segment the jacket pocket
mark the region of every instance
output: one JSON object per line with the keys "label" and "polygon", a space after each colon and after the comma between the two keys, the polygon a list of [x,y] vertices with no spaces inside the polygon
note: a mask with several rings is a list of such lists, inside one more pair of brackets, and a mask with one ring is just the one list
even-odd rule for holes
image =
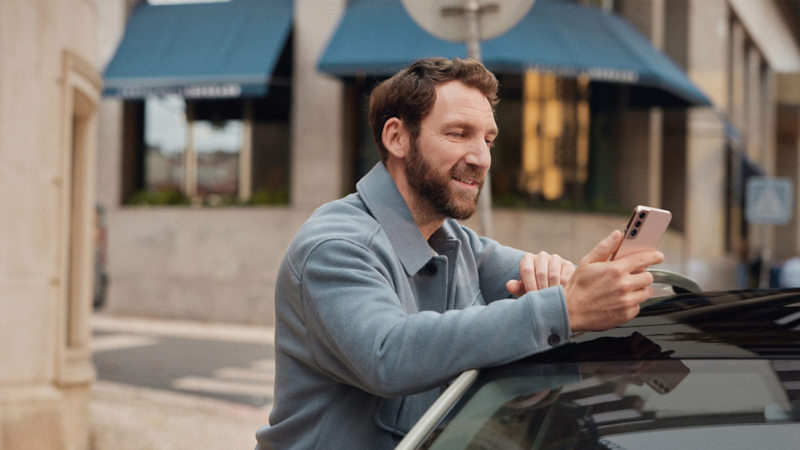
{"label": "jacket pocket", "polygon": [[440,393],[439,388],[421,393],[404,397],[392,398],[382,398],[378,405],[375,415],[375,421],[380,428],[401,437],[405,436],[408,432],[434,402]]}

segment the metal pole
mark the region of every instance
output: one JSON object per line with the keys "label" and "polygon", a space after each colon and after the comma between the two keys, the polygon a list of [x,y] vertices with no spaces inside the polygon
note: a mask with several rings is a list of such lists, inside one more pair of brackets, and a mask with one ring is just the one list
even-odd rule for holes
{"label": "metal pole", "polygon": [[[465,6],[464,6],[468,29],[468,38],[467,43],[468,57],[481,63],[482,61],[480,42],[479,22],[480,6],[478,0],[465,0]],[[480,225],[484,236],[491,238],[493,234],[492,207],[491,202],[491,176],[489,171],[487,173],[484,185],[479,197],[479,201],[478,205],[480,217]]]}
{"label": "metal pole", "polygon": [[760,242],[761,248],[760,254],[761,264],[758,287],[763,289],[769,287],[772,251],[767,242],[767,224],[760,224],[759,227]]}
{"label": "metal pole", "polygon": [[465,0],[465,13],[467,21],[468,33],[468,39],[467,43],[468,57],[481,62],[482,60],[480,44],[479,19],[480,7],[478,0]]}

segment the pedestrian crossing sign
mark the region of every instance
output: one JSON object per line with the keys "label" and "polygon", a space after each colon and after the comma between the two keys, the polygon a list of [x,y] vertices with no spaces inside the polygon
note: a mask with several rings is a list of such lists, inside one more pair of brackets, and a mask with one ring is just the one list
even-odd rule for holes
{"label": "pedestrian crossing sign", "polygon": [[747,179],[745,201],[745,218],[748,223],[759,224],[773,224],[782,225],[790,222],[793,206],[793,188],[791,179],[783,177],[752,176]]}

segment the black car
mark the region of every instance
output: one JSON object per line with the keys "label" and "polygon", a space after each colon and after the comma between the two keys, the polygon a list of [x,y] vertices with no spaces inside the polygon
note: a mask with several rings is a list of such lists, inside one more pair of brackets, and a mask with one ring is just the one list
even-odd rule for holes
{"label": "black car", "polygon": [[539,449],[622,450],[701,449],[705,450],[800,449],[800,289],[689,293],[665,297],[650,302],[633,321],[607,332],[578,335],[569,344],[508,365],[463,373],[410,432],[398,448],[443,449]]}

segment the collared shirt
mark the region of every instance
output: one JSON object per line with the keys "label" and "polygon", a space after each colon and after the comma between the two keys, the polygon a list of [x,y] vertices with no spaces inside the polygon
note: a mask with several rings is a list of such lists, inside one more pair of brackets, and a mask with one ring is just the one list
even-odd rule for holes
{"label": "collared shirt", "polygon": [[276,366],[275,399],[269,425],[257,431],[258,449],[392,449],[437,397],[442,387],[465,370],[503,364],[568,342],[570,327],[561,286],[528,293],[516,300],[504,287],[509,279],[519,279],[519,263],[525,252],[503,246],[472,231],[449,218],[426,242],[408,207],[382,162],[357,184],[357,193],[320,207],[300,229],[288,249],[279,272],[276,290]]}

